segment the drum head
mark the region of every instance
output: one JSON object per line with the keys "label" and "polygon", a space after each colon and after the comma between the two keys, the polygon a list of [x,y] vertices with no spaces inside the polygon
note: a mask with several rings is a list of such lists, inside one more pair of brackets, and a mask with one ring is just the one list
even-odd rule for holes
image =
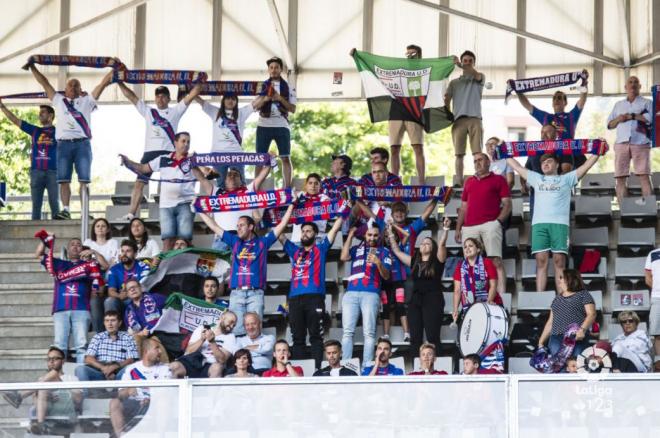
{"label": "drum head", "polygon": [[489,313],[485,303],[474,303],[467,311],[460,326],[458,342],[460,351],[464,355],[478,353],[484,348],[488,337],[490,323],[489,318]]}

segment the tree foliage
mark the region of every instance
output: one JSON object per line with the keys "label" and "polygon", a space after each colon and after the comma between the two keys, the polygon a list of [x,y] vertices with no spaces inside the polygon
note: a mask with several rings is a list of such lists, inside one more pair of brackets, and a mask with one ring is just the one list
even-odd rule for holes
{"label": "tree foliage", "polygon": [[[30,137],[9,121],[6,117],[2,116],[0,120],[0,167],[0,180],[7,182],[7,192],[17,195],[29,194],[30,190],[30,150],[31,142]],[[19,118],[33,124],[38,124],[38,111],[35,109],[21,110],[11,110]]]}

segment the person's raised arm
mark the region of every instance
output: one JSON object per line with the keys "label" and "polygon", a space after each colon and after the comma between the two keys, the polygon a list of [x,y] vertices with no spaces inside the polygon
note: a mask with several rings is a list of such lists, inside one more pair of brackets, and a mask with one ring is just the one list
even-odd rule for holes
{"label": "person's raised arm", "polygon": [[117,83],[122,93],[133,105],[138,105],[136,104],[140,101],[137,95],[127,86],[126,86],[124,82],[119,82]]}
{"label": "person's raised arm", "polygon": [[193,167],[192,172],[195,177],[200,183],[200,192],[205,194],[209,196],[213,195],[214,187],[213,183],[205,177],[202,171],[197,167]]}
{"label": "person's raised arm", "polygon": [[223,235],[225,230],[219,225],[217,223],[211,216],[206,213],[198,213],[201,218],[206,225],[210,229],[217,235],[218,235],[221,239]]}
{"label": "person's raised arm", "polygon": [[98,85],[92,90],[91,95],[94,99],[94,100],[98,100],[105,89],[112,81],[113,75],[113,71],[111,71],[106,74]]}
{"label": "person's raised arm", "polygon": [[376,219],[376,216],[374,212],[361,200],[356,200],[355,204],[362,213],[366,216],[371,219]]}
{"label": "person's raised arm", "polygon": [[347,236],[343,243],[340,255],[340,261],[347,262],[351,260],[350,250],[353,238],[356,231],[355,227],[350,228]]}
{"label": "person's raised arm", "polygon": [[553,313],[551,309],[550,313],[538,342],[538,347],[543,347],[546,342],[549,339],[551,332],[553,320]]}
{"label": "person's raised arm", "polygon": [[39,240],[37,247],[35,251],[35,256],[37,259],[41,259],[46,253],[46,246],[43,242],[42,240]]}
{"label": "person's raised arm", "polygon": [[30,69],[37,82],[41,85],[47,95],[48,99],[52,100],[56,93],[56,91],[45,76],[40,72],[34,64],[30,65]]}
{"label": "person's raised arm", "polygon": [[260,171],[253,181],[254,189],[255,191],[259,191],[263,183],[268,176],[271,170],[270,164],[265,166],[262,166]]}
{"label": "person's raised arm", "polygon": [[264,105],[272,103],[271,102],[271,97],[267,95],[261,95],[257,97],[251,103],[254,110],[260,110]]}
{"label": "person's raised arm", "polygon": [[577,103],[576,105],[581,111],[584,107],[588,96],[588,82],[589,74],[587,70],[583,69],[582,73],[586,76],[584,82],[584,86],[585,90],[581,93]]}
{"label": "person's raised arm", "polygon": [[4,104],[0,98],[0,109],[5,115],[8,119],[11,122],[15,125],[20,128],[21,124],[21,120],[12,113]]}
{"label": "person's raised arm", "polygon": [[600,155],[596,154],[595,155],[591,155],[585,162],[585,163],[580,166],[576,169],[576,176],[578,180],[582,179],[586,174],[596,163],[599,159]]}
{"label": "person's raised arm", "polygon": [[335,221],[332,227],[326,236],[328,239],[331,245],[332,245],[335,239],[337,234],[341,228],[341,227],[343,223],[343,219],[340,215]]}
{"label": "person's raised arm", "polygon": [[199,95],[201,92],[202,86],[201,82],[198,82],[182,100],[186,106],[189,106],[192,101],[196,99]]}
{"label": "person's raised arm", "polygon": [[526,180],[527,178],[527,172],[529,171],[516,160],[513,158],[507,158],[506,160],[507,164],[523,178]]}
{"label": "person's raised arm", "polygon": [[437,208],[438,199],[436,198],[435,198],[430,201],[429,202],[420,216],[423,221],[426,222],[430,216]]}
{"label": "person's raised arm", "polygon": [[287,227],[289,220],[292,214],[294,208],[294,204],[293,203],[288,206],[288,207],[282,219],[279,224],[275,227],[274,227],[272,231],[276,237],[279,237]]}
{"label": "person's raised arm", "polygon": [[138,163],[129,159],[128,157],[122,154],[119,154],[123,165],[141,174],[148,174],[152,173],[152,170],[148,163]]}
{"label": "person's raised arm", "polygon": [[387,236],[390,246],[391,250],[398,259],[405,265],[410,267],[411,265],[412,259],[409,254],[406,253],[400,249],[399,245],[396,241],[393,231],[389,225],[386,230]]}
{"label": "person's raised arm", "polygon": [[525,109],[530,113],[533,111],[534,107],[530,102],[528,98],[526,97],[524,93],[516,93],[518,100]]}
{"label": "person's raised arm", "polygon": [[447,217],[443,217],[442,229],[438,243],[437,259],[442,263],[446,262],[447,257],[447,253],[446,244],[448,237],[449,232],[451,225],[451,220]]}

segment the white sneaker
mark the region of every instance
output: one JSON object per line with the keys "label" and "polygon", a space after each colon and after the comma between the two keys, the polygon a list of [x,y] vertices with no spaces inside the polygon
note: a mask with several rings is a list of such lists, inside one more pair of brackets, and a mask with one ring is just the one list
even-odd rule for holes
{"label": "white sneaker", "polygon": [[634,201],[636,205],[642,206],[646,204],[646,199],[644,197],[640,197],[642,198],[639,198]]}
{"label": "white sneaker", "polygon": [[116,221],[130,221],[136,217],[135,215],[131,213],[127,213],[127,214],[116,219]]}

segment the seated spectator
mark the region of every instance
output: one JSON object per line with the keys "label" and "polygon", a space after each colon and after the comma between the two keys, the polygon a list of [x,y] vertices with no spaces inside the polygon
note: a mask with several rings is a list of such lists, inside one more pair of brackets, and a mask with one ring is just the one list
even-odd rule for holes
{"label": "seated spectator", "polygon": [[237,378],[256,377],[260,377],[256,374],[249,372],[253,365],[252,356],[249,350],[245,349],[238,349],[234,354],[234,366],[235,372],[231,374],[226,375],[226,377]]}
{"label": "seated spectator", "polygon": [[[129,303],[126,307],[124,315],[124,319],[128,333],[132,335],[135,341],[138,351],[141,351],[141,344],[146,338],[151,336],[152,331],[162,315],[162,310],[165,303],[165,297],[158,294],[144,293],[141,285],[137,279],[133,278],[126,281],[125,287],[128,293]],[[152,338],[159,344],[161,349],[165,352],[165,349],[157,338]],[[167,362],[167,356],[163,360]]]}
{"label": "seated spectator", "polygon": [[136,260],[137,252],[137,245],[131,241],[126,239],[121,242],[119,261],[116,265],[112,266],[108,272],[108,293],[109,297],[105,300],[104,306],[106,311],[113,310],[119,312],[130,303],[125,285],[128,279],[138,279],[138,282],[149,270],[149,266],[140,261]]}
{"label": "seated spectator", "polygon": [[244,316],[244,324],[246,335],[241,337],[237,338],[237,347],[248,349],[252,356],[253,368],[255,373],[260,375],[265,371],[270,369],[273,356],[273,348],[275,341],[274,335],[266,335],[261,332],[262,328],[260,316],[254,312],[247,312]]}
{"label": "seated spectator", "polygon": [[392,355],[392,344],[390,340],[385,338],[380,338],[377,343],[376,348],[374,365],[364,367],[362,373],[363,376],[376,376],[399,375],[405,375],[404,371],[389,363],[389,360]]}
{"label": "seated spectator", "polygon": [[650,372],[653,364],[653,346],[649,337],[646,332],[638,328],[640,319],[636,312],[632,311],[624,311],[619,313],[617,318],[623,329],[623,333],[617,336],[611,343],[612,351],[618,355],[618,357],[627,359],[633,362],[638,371],[642,373]]}
{"label": "seated spectator", "polygon": [[[134,387],[130,388],[123,388],[118,391],[118,397],[110,400],[110,417],[115,436],[119,437],[129,428],[125,423],[126,419],[145,415],[148,409],[150,400],[150,392],[148,388]],[[164,353],[161,346],[152,339],[146,339],[142,346],[142,360],[128,366],[121,379],[123,381],[148,380],[158,380],[171,379],[172,377],[169,367],[160,361]]]}
{"label": "seated spectator", "polygon": [[[654,337],[654,350],[656,355],[660,355],[660,248],[656,248],[647,255],[644,268],[646,286],[650,289],[651,303],[649,314],[649,324],[648,329],[649,335]],[[660,360],[654,363],[654,369],[660,372]]]}
{"label": "seated spectator", "polygon": [[137,347],[133,339],[127,332],[119,331],[122,322],[118,312],[113,310],[105,311],[104,324],[106,331],[96,334],[90,342],[85,357],[85,365],[78,366],[75,371],[75,375],[82,381],[113,380],[121,378],[126,366],[131,364],[139,358]]}
{"label": "seated spectator", "polygon": [[137,244],[137,252],[136,259],[143,259],[145,258],[150,259],[156,256],[161,252],[157,242],[153,239],[150,238],[144,222],[142,219],[136,217],[130,221],[128,239]]}
{"label": "seated spectator", "polygon": [[627,358],[621,357],[615,352],[613,352],[612,346],[608,340],[602,340],[597,342],[594,346],[594,348],[601,349],[606,351],[610,357],[612,363],[612,367],[611,369],[613,373],[636,373],[640,372],[632,361]]}
{"label": "seated spectator", "polygon": [[275,343],[273,357],[274,364],[272,368],[263,372],[262,377],[302,377],[304,374],[303,369],[299,366],[293,365],[290,361],[291,354],[287,340],[281,339]]}
{"label": "seated spectator", "polygon": [[[23,400],[31,395],[34,395],[34,404],[36,412],[36,423],[31,424],[30,433],[38,435],[55,435],[73,433],[75,416],[82,404],[82,394],[81,390],[65,389],[47,390],[2,391],[2,396],[10,405],[17,409],[21,406]],[[78,382],[78,377],[64,373],[63,366],[66,357],[64,352],[57,347],[51,346],[47,353],[47,373],[38,378],[38,382]],[[68,417],[68,420],[46,420],[47,417]]]}
{"label": "seated spectator", "polygon": [[567,359],[565,367],[567,373],[577,373],[578,368],[577,365],[577,358],[574,356],[572,356]]}
{"label": "seated spectator", "polygon": [[452,316],[455,323],[459,318],[458,309],[459,303],[461,304],[463,314],[473,303],[484,302],[491,304],[503,305],[503,301],[497,290],[497,279],[498,273],[493,262],[483,254],[483,247],[480,239],[470,238],[466,238],[463,245],[464,260],[457,265],[453,277],[454,282],[453,311]]}
{"label": "seated spectator", "polygon": [[192,245],[192,241],[191,239],[187,239],[183,237],[178,236],[173,239],[174,240],[174,244],[173,245],[172,250],[180,250],[188,248],[194,246]]}
{"label": "seated spectator", "polygon": [[434,366],[436,358],[436,348],[434,344],[429,343],[425,343],[420,346],[419,350],[420,370],[414,371],[409,373],[409,375],[447,375],[447,372],[440,370],[435,370]]}
{"label": "seated spectator", "polygon": [[480,365],[482,360],[478,354],[469,354],[463,357],[463,375],[475,375],[479,374]]}
{"label": "seated spectator", "polygon": [[236,337],[232,332],[236,324],[236,315],[230,311],[226,311],[220,317],[217,324],[199,326],[193,331],[184,355],[178,358],[171,366],[173,375],[177,378],[189,377],[194,378],[203,378],[207,377],[214,378],[221,377],[228,361],[237,349]]}
{"label": "seated spectator", "polygon": [[[370,156],[372,167],[372,171],[370,174],[366,174],[361,177],[359,184],[368,186],[369,185],[373,186],[390,185],[399,186],[403,184],[398,176],[388,171],[387,167],[389,159],[389,152],[387,149],[380,147],[376,147],[370,151]],[[376,169],[378,169],[377,175],[373,175]]]}
{"label": "seated spectator", "polygon": [[341,365],[342,351],[341,343],[335,339],[324,342],[324,350],[326,359],[328,362],[328,366],[317,370],[313,376],[316,377],[322,376],[327,377],[350,376],[357,376],[357,373],[348,367]]}
{"label": "seated spectator", "polygon": [[219,298],[218,299],[218,295],[224,292],[224,283],[221,285],[220,281],[215,277],[211,276],[204,279],[202,287],[202,291],[203,299],[208,303],[216,305],[224,305],[225,301]]}
{"label": "seated spectator", "polygon": [[83,242],[83,245],[89,247],[93,252],[99,265],[104,271],[114,264],[118,261],[119,246],[117,241],[112,238],[112,232],[109,222],[103,218],[96,218],[92,224],[90,237]]}
{"label": "seated spectator", "polygon": [[502,176],[506,179],[509,189],[513,188],[515,181],[513,169],[508,165],[506,159],[497,159],[495,154],[496,146],[500,144],[501,140],[497,137],[490,137],[486,142],[486,152],[490,159],[490,167],[489,169],[493,174]]}

